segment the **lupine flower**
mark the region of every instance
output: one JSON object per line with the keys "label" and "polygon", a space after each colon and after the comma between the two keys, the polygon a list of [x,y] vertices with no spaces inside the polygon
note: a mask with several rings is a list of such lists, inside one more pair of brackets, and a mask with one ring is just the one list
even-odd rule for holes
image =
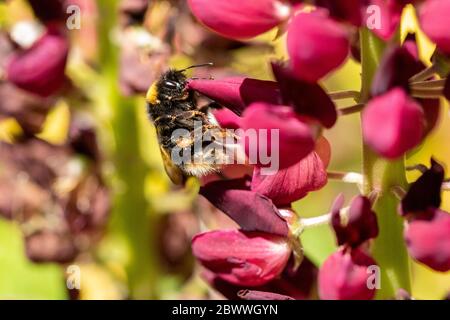
{"label": "lupine flower", "polygon": [[340,249],[336,252],[329,256],[320,269],[318,278],[319,292],[321,299],[336,300],[360,299],[364,300],[373,298],[376,292],[367,286],[368,276],[367,267],[377,264],[373,259],[363,251],[362,246],[364,243],[378,235],[378,226],[376,216],[372,210],[370,201],[366,197],[360,196],[354,198],[349,209],[346,223],[342,222],[341,210],[344,200],[341,194],[335,201],[332,208],[332,226],[335,232]]}
{"label": "lupine flower", "polygon": [[58,31],[50,28],[31,48],[14,53],[11,57],[6,70],[8,80],[20,88],[43,97],[50,96],[60,89],[65,82],[65,69],[68,55],[69,47],[68,41],[65,36]]}
{"label": "lupine flower", "polygon": [[290,299],[303,300],[310,298],[317,280],[317,269],[306,256],[298,268],[295,269],[292,257],[283,271],[278,277],[264,285],[255,287],[238,286],[230,283],[222,279],[209,270],[202,271],[202,277],[216,290],[229,299],[234,300],[255,297],[253,293],[248,297],[242,295],[246,291],[251,291],[256,294],[264,294],[259,295],[260,299],[266,298],[289,297]]}
{"label": "lupine flower", "polygon": [[192,241],[192,250],[197,259],[207,268],[215,273],[221,278],[233,284],[245,286],[257,286],[265,284],[277,277],[283,270],[291,254],[291,250],[286,239],[286,238],[266,233],[256,232],[248,232],[236,230],[230,230],[228,231],[212,231],[195,236]]}
{"label": "lupine flower", "polygon": [[234,39],[242,39],[251,38],[270,30],[289,18],[290,14],[290,7],[281,1],[275,0],[249,0],[245,1],[235,0],[224,1],[220,0],[187,0],[190,8],[195,17],[203,24],[214,31],[226,37]]}
{"label": "lupine flower", "polygon": [[348,251],[342,248],[329,257],[322,266],[319,272],[318,282],[320,298],[324,300],[369,300],[373,298],[375,294],[375,290],[369,289],[367,285],[368,276],[367,268],[372,265],[376,265],[376,262],[369,256],[359,249]]}
{"label": "lupine flower", "polygon": [[311,13],[301,13],[295,16],[290,24],[287,39],[287,49],[289,54],[291,67],[296,76],[303,80],[314,83],[325,76],[343,63],[348,56],[350,47],[349,36],[346,30],[343,26],[329,18],[318,13],[315,12]]}
{"label": "lupine flower", "polygon": [[450,28],[450,22],[445,13],[450,12],[450,0],[426,0],[420,9],[420,15],[419,17],[421,28],[432,41],[437,44],[438,48],[444,52],[450,55],[450,35],[448,31]]}
{"label": "lupine flower", "polygon": [[420,105],[414,100],[408,96],[404,89],[400,88],[394,88],[385,94],[377,97],[371,100],[363,111],[363,130],[364,140],[379,154],[387,158],[397,158],[418,145],[422,140],[424,133],[424,113]]}
{"label": "lupine flower", "polygon": [[289,230],[286,220],[282,216],[269,198],[250,190],[250,181],[248,177],[225,181],[216,181],[208,184],[201,188],[200,193],[216,207],[235,220],[244,231],[258,231],[270,233],[282,236],[288,236]]}
{"label": "lupine flower", "polygon": [[27,236],[25,239],[25,249],[27,257],[34,262],[48,262],[67,263],[73,261],[78,252],[73,239],[65,234],[51,231],[39,231]]}
{"label": "lupine flower", "polygon": [[378,226],[375,212],[371,208],[371,203],[366,197],[358,196],[353,199],[349,210],[348,219],[344,225],[340,216],[341,202],[340,198],[336,203],[332,211],[332,225],[337,238],[338,245],[347,245],[353,248],[359,247],[363,243],[369,239],[377,237],[378,233]]}
{"label": "lupine flower", "polygon": [[261,175],[261,169],[255,168],[252,179],[251,190],[268,197],[278,206],[282,206],[289,205],[294,202],[303,198],[310,192],[318,190],[324,187],[327,182],[327,174],[326,169],[329,161],[330,149],[328,141],[322,137],[319,140],[316,146],[316,151],[311,152],[308,156],[292,166],[288,168],[280,170],[275,175]]}
{"label": "lupine flower", "polygon": [[281,99],[277,83],[272,81],[266,81],[242,77],[230,77],[225,79],[211,80],[193,79],[188,82],[187,88],[194,90],[224,106],[238,114],[240,114],[251,104],[255,102],[264,102],[274,104],[281,104]]}
{"label": "lupine flower", "polygon": [[[279,158],[279,169],[288,168],[306,157],[314,148],[317,137],[317,131],[310,125],[306,119],[299,116],[289,106],[280,106],[261,103],[254,103],[245,110],[241,123],[241,128],[245,131],[253,129],[258,133],[257,141],[257,145],[248,138],[254,137],[250,134],[241,137],[241,141],[244,145],[246,154],[250,156],[256,153],[259,149],[268,150],[267,154],[272,156],[277,154]],[[272,130],[279,130],[279,140],[272,141]],[[272,165],[263,163],[262,159],[258,155],[258,166],[262,167]],[[267,130],[267,136],[261,136],[260,130]]]}
{"label": "lupine flower", "polygon": [[405,240],[410,254],[413,258],[435,270],[443,272],[450,270],[450,214],[439,209],[441,202],[441,188],[444,178],[444,168],[432,158],[430,169],[426,170],[418,180],[412,184],[406,195],[402,200],[401,213],[408,220],[404,233]]}

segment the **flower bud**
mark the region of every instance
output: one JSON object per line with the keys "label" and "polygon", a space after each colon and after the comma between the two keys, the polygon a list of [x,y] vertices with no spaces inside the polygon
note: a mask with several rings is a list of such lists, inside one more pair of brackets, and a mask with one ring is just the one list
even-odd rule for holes
{"label": "flower bud", "polygon": [[423,137],[424,129],[424,114],[422,108],[416,101],[409,97],[403,89],[399,88],[394,88],[385,94],[371,100],[365,108],[363,112],[363,133],[365,142],[373,148],[378,153],[384,157],[392,159],[398,158],[408,151],[420,144]]}
{"label": "flower bud", "polygon": [[340,212],[342,202],[342,198],[337,199],[332,212],[332,225],[336,235],[339,245],[347,245],[356,248],[369,239],[374,238],[378,235],[378,227],[376,213],[372,210],[370,200],[363,196],[358,196],[353,199],[349,209],[348,218],[345,224],[343,224]]}
{"label": "flower bud", "polygon": [[350,47],[349,36],[343,26],[327,17],[317,13],[301,13],[294,17],[289,27],[287,38],[287,48],[292,69],[297,77],[303,80],[314,83],[322,78],[338,67],[345,61],[348,56]]}
{"label": "flower bud", "polygon": [[446,272],[450,270],[450,214],[446,212],[436,209],[433,213],[433,217],[430,219],[415,219],[408,223],[407,227],[405,228],[404,235],[409,254],[416,260],[424,264],[437,271]]}
{"label": "flower bud", "polygon": [[269,282],[281,274],[291,254],[291,250],[287,242],[286,238],[266,233],[251,232],[247,232],[235,230],[227,231],[214,231],[201,234],[194,237],[192,241],[192,248],[194,256],[208,269],[224,280],[236,285],[255,287]]}
{"label": "flower bud", "polygon": [[447,14],[450,10],[450,0],[429,0],[424,2],[420,10],[420,14],[419,18],[421,27],[425,33],[437,46],[441,50],[446,54],[450,54],[450,21]]}

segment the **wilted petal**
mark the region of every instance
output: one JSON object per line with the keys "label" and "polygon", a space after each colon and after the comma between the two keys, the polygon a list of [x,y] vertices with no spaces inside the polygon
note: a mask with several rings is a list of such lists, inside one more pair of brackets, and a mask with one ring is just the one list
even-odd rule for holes
{"label": "wilted petal", "polygon": [[447,14],[450,10],[450,0],[429,0],[424,3],[420,9],[420,17],[419,17],[421,28],[432,41],[437,44],[438,48],[444,52],[450,55],[450,21]]}
{"label": "wilted petal", "polygon": [[69,48],[68,41],[65,36],[54,30],[50,30],[40,38],[31,48],[14,53],[11,57],[6,70],[8,80],[20,88],[30,92],[44,97],[49,96],[61,88],[64,84],[66,79],[65,74],[65,69]]}
{"label": "wilted petal", "polygon": [[187,0],[192,12],[197,19],[206,26],[216,32],[226,37],[234,39],[242,39],[251,38],[270,30],[288,18],[290,14],[290,7],[277,0],[249,0],[245,1],[237,0],[230,0],[226,1],[218,0]]}
{"label": "wilted petal", "polygon": [[444,177],[444,168],[437,162],[433,159],[431,159],[431,167],[424,173],[413,183],[411,185],[406,195],[403,199],[401,203],[402,214],[407,215],[417,213],[422,215],[430,209],[440,208],[441,202],[441,190]]}
{"label": "wilted petal", "polygon": [[283,270],[290,256],[291,251],[286,238],[265,233],[251,232],[246,232],[235,230],[227,231],[214,231],[201,234],[194,237],[192,241],[192,248],[194,256],[199,259],[203,266],[212,271],[221,278],[235,285],[248,286],[259,286],[267,283],[279,275]]}
{"label": "wilted petal", "polygon": [[311,82],[316,82],[341,65],[348,56],[350,47],[349,35],[344,27],[338,23],[320,14],[312,13],[301,13],[294,17],[289,27],[287,39],[287,49],[289,54],[291,66],[296,76],[303,80]]}
{"label": "wilted petal", "polygon": [[282,99],[282,103],[293,107],[296,113],[302,116],[308,117],[317,121],[327,128],[331,128],[337,121],[337,113],[335,105],[320,85],[300,80],[294,75],[292,71],[278,63],[272,63],[272,70],[280,88]]}
{"label": "wilted petal", "polygon": [[329,256],[320,269],[318,279],[319,294],[321,299],[326,300],[372,300],[375,294],[375,290],[368,288],[367,284],[370,273],[366,272],[368,267],[377,264],[373,259],[359,249],[355,249],[348,252],[342,249]]}
{"label": "wilted petal", "polygon": [[440,210],[435,210],[431,219],[432,220],[422,219],[416,219],[408,223],[408,224],[405,230],[405,239],[409,253],[413,258],[422,263],[437,271],[446,272],[450,270],[450,214]]}
{"label": "wilted petal", "polygon": [[193,79],[189,80],[187,87],[189,89],[194,90],[207,97],[239,114],[243,112],[248,105],[255,102],[264,102],[274,104],[279,104],[281,101],[279,90],[277,83],[272,81],[266,81],[242,77],[230,77],[225,79],[215,80]]}
{"label": "wilted petal", "polygon": [[[305,158],[296,164],[288,168],[280,170],[275,175],[261,175],[261,168],[255,168],[251,186],[252,190],[270,198],[277,206],[283,206],[288,205],[304,197],[310,192],[318,190],[325,186],[327,182],[327,178],[326,165],[317,152],[314,151]],[[329,147],[329,143],[325,143]]]}
{"label": "wilted petal", "polygon": [[209,183],[200,189],[200,194],[210,201],[213,205],[225,213],[238,223],[241,228],[247,231],[260,231],[284,236],[288,235],[289,229],[287,223],[281,216],[271,200],[260,194],[245,189],[249,180],[246,178],[226,181],[216,181]]}
{"label": "wilted petal", "polygon": [[[287,168],[297,163],[308,155],[314,148],[317,135],[317,129],[296,114],[291,107],[266,104],[267,103],[254,103],[245,110],[241,123],[241,128],[244,130],[241,135],[241,141],[251,164],[255,164],[268,170],[273,170],[269,173],[272,175],[274,170]],[[266,160],[260,155],[264,155],[268,158]]]}
{"label": "wilted petal", "polygon": [[399,47],[401,46],[394,46],[388,49],[387,49],[377,70],[372,86],[371,91],[373,96],[381,95],[396,87],[401,87],[408,92],[409,89],[409,79],[416,74],[425,68],[425,67],[415,56],[411,54],[411,49],[407,46]]}
{"label": "wilted petal", "polygon": [[363,196],[357,196],[352,201],[348,214],[348,218],[345,224],[343,224],[343,220],[340,214],[341,204],[342,206],[341,199],[338,199],[339,204],[333,206],[332,215],[332,225],[337,238],[338,245],[346,245],[355,248],[359,246],[366,241],[377,236],[378,234],[378,226],[376,214],[372,209],[370,200]]}
{"label": "wilted petal", "polygon": [[373,148],[379,154],[387,158],[397,158],[418,145],[421,141],[423,137],[424,127],[424,114],[422,108],[416,101],[409,97],[403,89],[396,88],[383,95],[373,98],[363,111],[363,133],[365,142]]}
{"label": "wilted petal", "polygon": [[258,291],[254,290],[242,290],[237,293],[237,294],[241,299],[246,300],[273,300],[271,301],[280,300],[295,300],[291,297],[271,292]]}

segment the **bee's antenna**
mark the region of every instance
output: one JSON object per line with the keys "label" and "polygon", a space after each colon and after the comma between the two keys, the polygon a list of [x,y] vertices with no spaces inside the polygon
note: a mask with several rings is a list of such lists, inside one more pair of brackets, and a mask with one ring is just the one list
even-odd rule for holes
{"label": "bee's antenna", "polygon": [[179,70],[179,72],[183,72],[190,69],[204,67],[212,66],[215,64],[211,62],[202,64],[194,65],[193,65],[181,70]]}

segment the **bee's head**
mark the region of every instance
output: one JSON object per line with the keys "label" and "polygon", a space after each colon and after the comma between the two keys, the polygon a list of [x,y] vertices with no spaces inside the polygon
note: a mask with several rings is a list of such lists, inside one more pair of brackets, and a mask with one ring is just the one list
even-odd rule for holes
{"label": "bee's head", "polygon": [[187,79],[184,73],[187,70],[192,68],[212,65],[210,64],[205,64],[203,65],[198,65],[192,66],[182,70],[174,70],[172,69],[164,73],[159,80],[158,80],[151,85],[147,93],[146,99],[148,103],[152,104],[156,104],[166,100],[183,100],[188,98],[188,94],[186,90],[186,81]]}

